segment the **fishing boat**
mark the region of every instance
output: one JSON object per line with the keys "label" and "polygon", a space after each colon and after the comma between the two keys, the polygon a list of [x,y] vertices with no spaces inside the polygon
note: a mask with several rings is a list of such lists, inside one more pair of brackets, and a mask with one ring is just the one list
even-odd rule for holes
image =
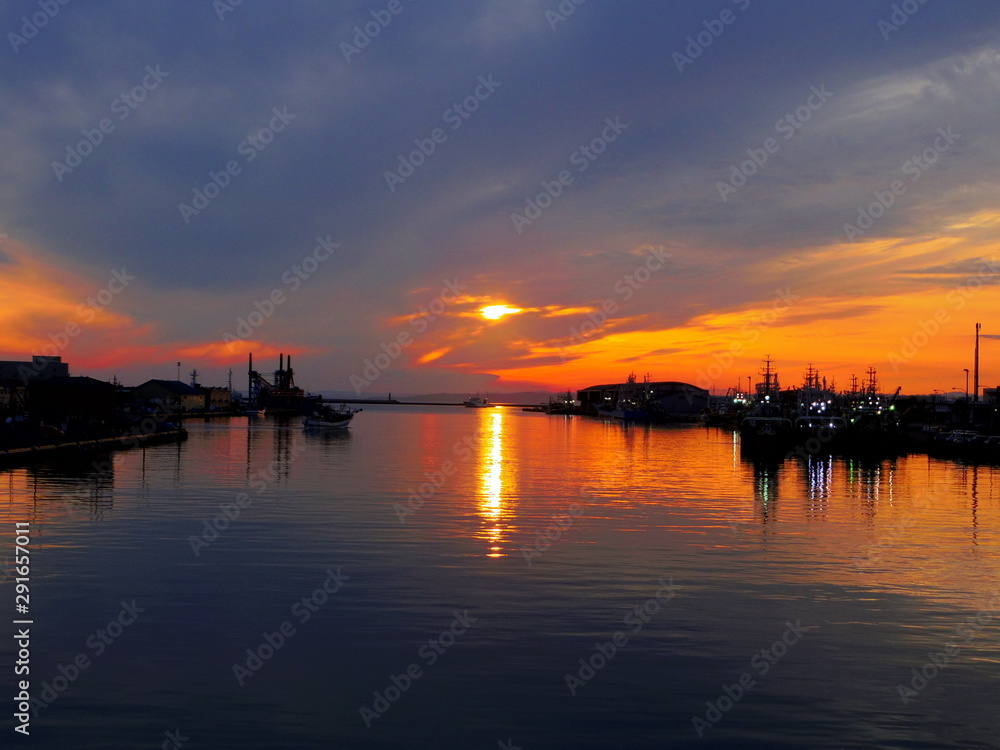
{"label": "fishing boat", "polygon": [[470,396],[470,398],[463,402],[465,407],[474,408],[488,408],[490,404],[487,398],[481,396],[477,393],[476,395]]}
{"label": "fishing boat", "polygon": [[[825,376],[821,381],[818,371],[809,364],[804,383],[798,392],[798,403],[794,426],[796,441],[803,445],[820,445],[824,452],[830,452],[842,439],[846,423],[844,417],[839,414],[838,401],[834,386],[828,386]],[[811,442],[816,440],[820,443]]]}
{"label": "fishing boat", "polygon": [[343,403],[338,409],[324,404],[311,414],[303,419],[303,428],[317,430],[340,429],[347,428],[354,417],[361,409],[350,409]]}
{"label": "fishing boat", "polygon": [[777,374],[771,370],[772,360],[768,356],[760,373],[764,378],[763,382],[756,383],[756,395],[751,407],[740,423],[741,447],[746,450],[781,450],[793,441],[793,426],[791,420],[784,416],[781,403],[781,392]]}
{"label": "fishing boat", "polygon": [[846,420],[842,450],[847,452],[876,453],[892,453],[902,449],[904,441],[903,430],[894,404],[902,388],[898,386],[891,398],[881,393],[875,368],[869,366],[865,385],[860,387],[856,376],[851,376],[851,388],[844,395],[846,406],[843,412]]}

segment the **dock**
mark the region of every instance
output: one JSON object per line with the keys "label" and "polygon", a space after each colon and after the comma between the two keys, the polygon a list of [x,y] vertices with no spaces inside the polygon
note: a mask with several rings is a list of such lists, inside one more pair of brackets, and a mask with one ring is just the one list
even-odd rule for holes
{"label": "dock", "polygon": [[184,428],[143,435],[128,435],[88,440],[72,441],[0,450],[0,467],[6,468],[78,456],[100,451],[123,450],[139,447],[146,447],[186,441],[188,434]]}

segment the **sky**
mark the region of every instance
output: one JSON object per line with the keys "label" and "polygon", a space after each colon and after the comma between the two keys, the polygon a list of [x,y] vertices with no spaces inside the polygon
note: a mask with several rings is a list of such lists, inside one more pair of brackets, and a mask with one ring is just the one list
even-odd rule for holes
{"label": "sky", "polygon": [[299,386],[363,394],[577,389],[637,376],[694,383],[721,393],[752,378],[769,355],[785,386],[798,385],[810,364],[840,388],[875,366],[884,391],[964,390],[977,321],[982,323],[982,387],[1000,384],[1000,208],[997,204],[1000,104],[1000,5],[990,0],[787,2],[775,0],[467,0],[104,2],[6,0],[0,11],[0,360],[57,354],[78,374],[135,383],[197,371],[202,384],[245,387],[247,355],[264,371],[277,368],[279,353],[292,354]]}

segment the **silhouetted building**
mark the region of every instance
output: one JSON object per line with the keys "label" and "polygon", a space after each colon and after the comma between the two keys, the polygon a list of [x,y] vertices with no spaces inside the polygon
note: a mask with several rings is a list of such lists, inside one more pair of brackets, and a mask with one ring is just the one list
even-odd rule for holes
{"label": "silhouetted building", "polygon": [[20,361],[0,361],[0,381],[9,380],[14,380],[24,383],[34,380],[69,376],[69,369],[68,364],[62,362],[60,356],[39,356],[35,355],[30,362]]}
{"label": "silhouetted building", "polygon": [[204,401],[202,408],[208,411],[221,411],[230,410],[232,403],[232,397],[229,389],[221,387],[199,387],[204,396]]}
{"label": "silhouetted building", "polygon": [[577,396],[583,411],[591,413],[621,409],[643,408],[665,417],[693,417],[707,409],[709,402],[709,392],[694,385],[677,381],[633,382],[598,385],[579,390]]}
{"label": "silhouetted building", "polygon": [[4,419],[18,415],[23,414],[27,411],[27,387],[21,380],[0,380],[0,418]]}
{"label": "silhouetted building", "polygon": [[138,401],[150,407],[158,407],[170,413],[201,411],[205,409],[206,397],[201,388],[192,386],[177,380],[167,380],[153,379],[135,387],[132,392],[133,397]]}
{"label": "silhouetted building", "polygon": [[115,424],[116,404],[115,385],[88,377],[67,377],[38,378],[28,384],[28,413],[32,423],[50,425],[72,435],[80,436],[84,435],[95,436],[111,433]]}

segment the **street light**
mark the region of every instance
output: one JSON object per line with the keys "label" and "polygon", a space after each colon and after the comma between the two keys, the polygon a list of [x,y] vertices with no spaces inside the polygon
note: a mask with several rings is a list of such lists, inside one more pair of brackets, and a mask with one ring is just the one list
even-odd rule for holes
{"label": "street light", "polygon": [[965,375],[965,399],[968,403],[969,393],[969,375],[970,371],[969,368],[963,368]]}

